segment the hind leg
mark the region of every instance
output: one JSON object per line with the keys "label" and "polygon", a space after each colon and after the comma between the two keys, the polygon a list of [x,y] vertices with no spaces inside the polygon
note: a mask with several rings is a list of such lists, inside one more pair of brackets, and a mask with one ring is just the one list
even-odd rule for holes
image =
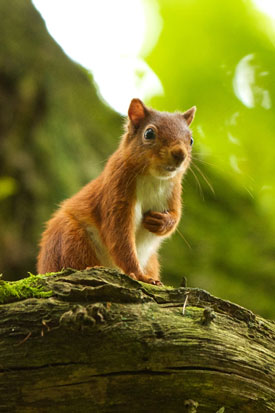
{"label": "hind leg", "polygon": [[72,222],[70,228],[66,231],[62,247],[62,253],[60,258],[61,264],[63,268],[70,267],[76,269],[82,270],[88,267],[100,266],[101,264],[96,255],[96,251],[95,246],[84,228],[79,227],[77,222],[73,228]]}
{"label": "hind leg", "polygon": [[64,216],[61,218],[56,216],[49,221],[48,226],[42,237],[40,252],[38,258],[38,273],[55,272],[70,267],[74,269],[83,270],[88,266],[92,267],[101,264],[96,255],[95,248],[85,229],[81,227],[77,221],[69,217]]}

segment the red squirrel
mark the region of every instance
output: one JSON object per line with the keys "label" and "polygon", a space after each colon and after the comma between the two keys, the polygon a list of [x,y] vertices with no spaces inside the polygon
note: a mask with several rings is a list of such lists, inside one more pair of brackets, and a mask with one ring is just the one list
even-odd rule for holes
{"label": "red squirrel", "polygon": [[193,139],[189,127],[194,117],[196,106],[183,113],[174,113],[162,112],[149,108],[139,99],[133,99],[129,105],[127,126],[118,148],[109,159],[102,173],[79,191],[76,195],[64,201],[48,222],[41,241],[37,269],[39,273],[56,272],[68,267],[81,270],[88,267],[101,266],[116,268],[135,279],[152,284],[161,285],[157,252],[162,241],[176,230],[181,214],[181,180],[191,161],[191,150]]}

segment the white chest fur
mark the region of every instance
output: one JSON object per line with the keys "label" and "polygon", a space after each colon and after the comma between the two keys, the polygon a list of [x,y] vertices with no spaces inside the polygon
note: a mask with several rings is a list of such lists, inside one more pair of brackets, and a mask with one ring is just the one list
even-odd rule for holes
{"label": "white chest fur", "polygon": [[146,230],[142,224],[143,214],[149,210],[154,211],[162,212],[168,209],[168,202],[173,190],[173,181],[169,180],[162,180],[152,176],[144,176],[137,179],[136,194],[135,217],[135,229],[136,251],[142,269],[144,270],[151,255],[158,250],[160,244],[164,237],[156,235]]}

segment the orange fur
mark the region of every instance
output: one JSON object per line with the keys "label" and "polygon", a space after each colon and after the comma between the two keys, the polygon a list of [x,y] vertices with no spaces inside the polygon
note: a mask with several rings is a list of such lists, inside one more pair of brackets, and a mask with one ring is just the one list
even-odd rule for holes
{"label": "orange fur", "polygon": [[[159,284],[159,265],[157,257],[158,244],[160,239],[169,235],[175,230],[180,218],[181,210],[181,179],[191,160],[190,131],[188,127],[193,118],[195,109],[193,108],[183,114],[159,112],[148,108],[138,99],[133,99],[130,105],[128,127],[118,149],[109,159],[101,175],[81,189],[77,194],[62,203],[59,209],[48,222],[40,244],[37,269],[39,273],[57,271],[67,267],[78,269],[102,265],[115,267],[137,279],[151,283]],[[149,127],[154,131],[154,139],[150,141],[145,139],[145,132]],[[144,250],[142,242],[147,242]],[[137,185],[141,182],[139,191]],[[147,253],[147,243],[150,251]],[[156,194],[152,193],[156,187]]]}
{"label": "orange fur", "polygon": [[145,270],[146,274],[150,277],[149,278],[155,281],[159,281],[160,279],[160,267],[157,254],[156,252],[155,254],[151,255],[150,259],[148,261],[147,266]]}

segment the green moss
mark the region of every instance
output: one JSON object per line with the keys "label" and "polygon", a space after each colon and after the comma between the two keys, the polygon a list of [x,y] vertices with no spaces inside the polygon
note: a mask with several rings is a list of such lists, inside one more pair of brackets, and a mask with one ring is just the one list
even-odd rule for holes
{"label": "green moss", "polygon": [[142,286],[142,289],[146,291],[147,292],[155,293],[159,291],[165,292],[167,290],[174,290],[175,287],[170,286],[168,285],[162,286],[158,286],[151,284],[139,281],[139,282]]}
{"label": "green moss", "polygon": [[45,291],[43,286],[41,282],[45,276],[48,276],[52,274],[42,275],[36,275],[30,274],[29,277],[22,279],[17,281],[11,282],[0,280],[0,303],[2,304],[34,297],[37,298],[46,298],[52,296],[52,291]]}

